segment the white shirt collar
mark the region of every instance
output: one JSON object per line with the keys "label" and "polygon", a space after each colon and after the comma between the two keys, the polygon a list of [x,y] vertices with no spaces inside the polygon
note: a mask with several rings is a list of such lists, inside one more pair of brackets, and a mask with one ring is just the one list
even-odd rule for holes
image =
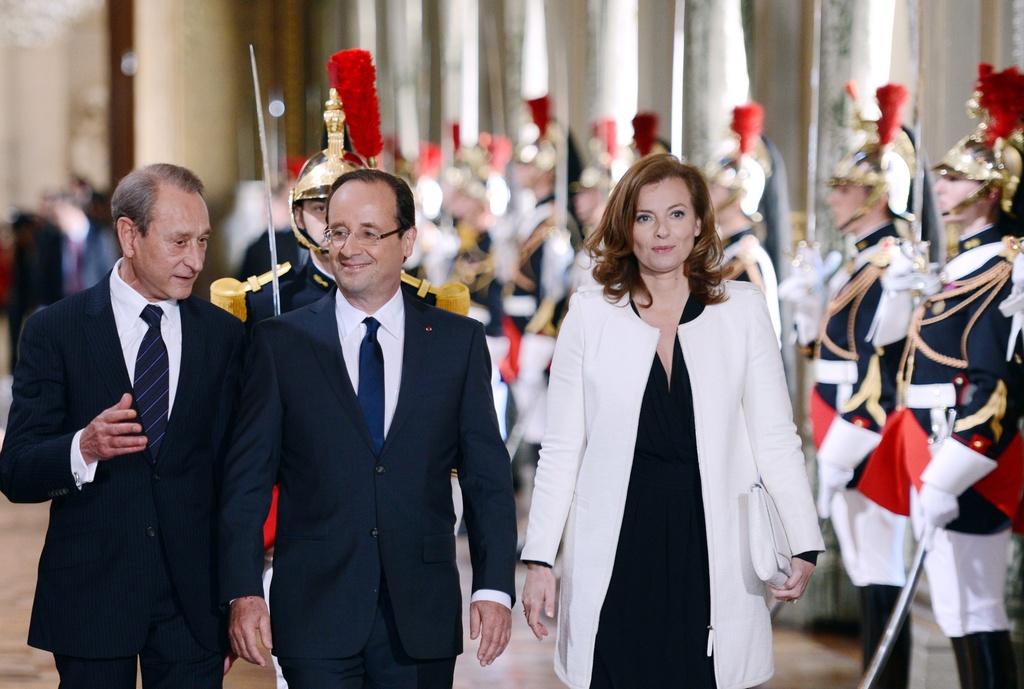
{"label": "white shirt collar", "polygon": [[369,314],[364,312],[354,306],[345,298],[340,289],[336,293],[336,313],[341,339],[346,339],[360,326],[365,318],[372,316],[381,324],[381,328],[395,338],[400,338],[404,331],[404,302],[400,285],[395,294],[375,313]]}
{"label": "white shirt collar", "polygon": [[140,316],[144,308],[151,303],[160,307],[168,319],[176,322],[179,316],[179,305],[177,300],[166,300],[155,302],[150,302],[126,282],[119,274],[119,270],[124,259],[120,258],[116,263],[111,272],[110,284],[111,302],[119,332],[122,327],[129,327],[146,323],[141,320]]}

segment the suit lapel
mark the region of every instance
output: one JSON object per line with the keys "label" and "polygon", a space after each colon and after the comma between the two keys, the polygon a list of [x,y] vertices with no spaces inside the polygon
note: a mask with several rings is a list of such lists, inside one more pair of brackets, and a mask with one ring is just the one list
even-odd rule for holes
{"label": "suit lapel", "polygon": [[108,271],[107,276],[89,290],[86,310],[94,320],[96,327],[86,327],[85,332],[89,354],[93,361],[97,375],[102,380],[111,397],[116,401],[126,392],[132,392],[131,382],[128,375],[123,352],[118,335],[111,302]]}
{"label": "suit lapel", "polygon": [[312,305],[309,311],[310,318],[308,330],[315,357],[322,369],[329,386],[341,404],[344,412],[353,418],[363,440],[372,451],[373,443],[360,406],[347,371],[340,343],[335,307],[335,289],[331,289],[327,294]]}
{"label": "suit lapel", "polygon": [[196,407],[193,402],[201,381],[210,375],[203,371],[203,363],[206,358],[206,347],[207,343],[206,330],[194,302],[194,297],[179,302],[181,325],[181,358],[173,408],[169,410],[168,424],[165,441],[161,444],[159,456],[174,456],[169,448],[176,447],[180,438],[186,435],[191,425],[192,410]]}
{"label": "suit lapel", "polygon": [[392,438],[396,436],[402,425],[409,417],[416,407],[415,400],[418,390],[422,388],[419,382],[423,373],[431,340],[432,327],[426,305],[419,300],[410,296],[402,290],[405,310],[405,326],[402,369],[399,393],[395,411],[382,450],[382,454],[386,451]]}

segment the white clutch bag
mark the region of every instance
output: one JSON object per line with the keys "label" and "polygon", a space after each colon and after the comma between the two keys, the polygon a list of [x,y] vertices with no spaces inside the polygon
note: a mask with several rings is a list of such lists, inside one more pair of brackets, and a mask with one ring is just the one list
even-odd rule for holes
{"label": "white clutch bag", "polygon": [[782,585],[792,573],[791,565],[792,551],[777,507],[772,497],[761,483],[757,481],[750,489],[748,495],[748,525],[751,560],[756,574],[766,584],[777,587]]}

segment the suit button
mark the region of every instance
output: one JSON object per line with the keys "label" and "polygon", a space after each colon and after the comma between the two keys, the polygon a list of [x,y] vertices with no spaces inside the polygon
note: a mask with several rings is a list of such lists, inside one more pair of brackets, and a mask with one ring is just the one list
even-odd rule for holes
{"label": "suit button", "polygon": [[161,476],[157,473],[154,472],[152,476],[153,480],[155,481],[159,481],[161,478]]}
{"label": "suit button", "polygon": [[384,466],[379,464],[375,466],[375,472],[378,474],[384,474],[386,470]]}
{"label": "suit button", "polygon": [[151,526],[147,526],[145,531],[147,536],[151,538],[155,537],[156,536],[156,532],[155,528]]}
{"label": "suit button", "polygon": [[376,538],[378,535],[378,529],[375,527],[370,530],[370,533],[371,537]]}

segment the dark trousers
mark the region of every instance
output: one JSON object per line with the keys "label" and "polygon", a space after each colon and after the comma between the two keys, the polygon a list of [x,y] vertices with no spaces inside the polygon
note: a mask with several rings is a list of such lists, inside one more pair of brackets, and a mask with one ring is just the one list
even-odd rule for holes
{"label": "dark trousers", "polygon": [[404,650],[398,634],[390,601],[386,588],[382,587],[377,613],[368,641],[360,653],[351,657],[335,659],[317,659],[277,658],[290,689],[451,689],[453,684],[455,657],[433,660],[416,660],[409,657]]}
{"label": "dark trousers", "polygon": [[146,641],[138,656],[117,658],[91,659],[55,654],[55,662],[60,678],[60,689],[135,689],[137,661],[141,668],[143,689],[218,689],[222,688],[223,658],[219,653],[209,651],[197,642],[188,627],[170,581],[162,556],[156,567],[152,567],[154,592],[150,624]]}

